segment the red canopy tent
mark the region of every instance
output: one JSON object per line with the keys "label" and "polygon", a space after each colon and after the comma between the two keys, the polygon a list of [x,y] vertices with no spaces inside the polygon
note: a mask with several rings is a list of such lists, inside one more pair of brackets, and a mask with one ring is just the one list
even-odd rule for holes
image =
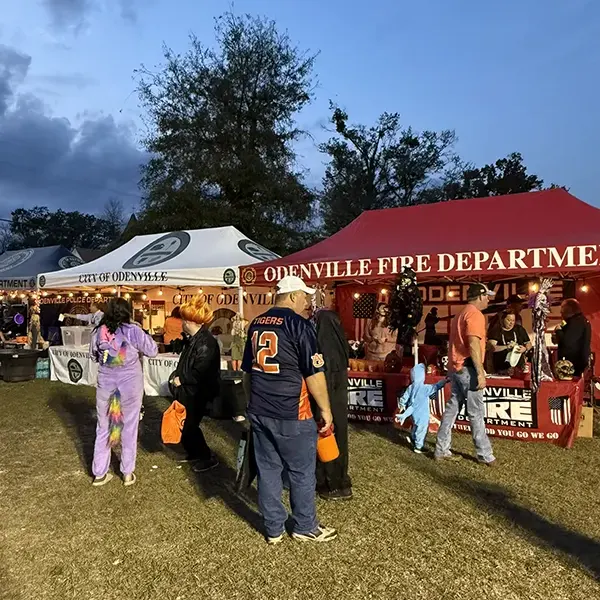
{"label": "red canopy tent", "polygon": [[581,201],[562,189],[544,191],[365,212],[345,228],[329,238],[306,249],[283,258],[242,269],[242,280],[247,284],[272,286],[286,274],[299,275],[308,282],[360,281],[364,283],[391,279],[406,264],[413,266],[421,281],[447,277],[455,280],[495,278],[499,276],[558,275],[565,277],[600,272],[600,210]]}

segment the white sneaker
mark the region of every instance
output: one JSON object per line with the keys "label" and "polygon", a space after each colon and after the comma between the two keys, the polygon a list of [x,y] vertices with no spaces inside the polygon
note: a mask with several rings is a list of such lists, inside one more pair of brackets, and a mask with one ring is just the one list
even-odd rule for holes
{"label": "white sneaker", "polygon": [[419,454],[423,454],[424,452],[424,450],[423,449],[415,448],[414,447],[413,452]]}
{"label": "white sneaker", "polygon": [[303,542],[327,542],[332,541],[337,538],[338,533],[335,529],[319,525],[316,531],[308,534],[304,534],[292,533],[292,538],[298,541]]}
{"label": "white sneaker", "polygon": [[276,545],[282,542],[283,542],[285,533],[283,533],[278,536],[274,537],[268,537],[267,535],[267,544],[270,545]]}
{"label": "white sneaker", "polygon": [[110,482],[113,478],[113,474],[109,472],[110,473],[106,473],[103,477],[98,477],[94,478],[92,485],[95,487],[98,487],[103,486]]}
{"label": "white sneaker", "polygon": [[127,487],[131,486],[135,484],[137,479],[135,473],[131,473],[131,474],[125,476],[123,482],[124,480],[124,486]]}

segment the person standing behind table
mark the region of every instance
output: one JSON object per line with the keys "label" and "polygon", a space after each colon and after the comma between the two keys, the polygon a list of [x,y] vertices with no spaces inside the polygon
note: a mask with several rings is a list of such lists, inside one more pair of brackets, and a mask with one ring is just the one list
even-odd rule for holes
{"label": "person standing behind table", "polygon": [[183,322],[183,330],[188,335],[173,378],[173,384],[176,388],[177,400],[186,407],[186,417],[182,431],[181,443],[187,455],[184,461],[193,463],[192,470],[199,473],[210,470],[218,466],[218,461],[211,451],[200,428],[200,424],[207,411],[208,405],[219,393],[220,383],[220,353],[217,341],[206,327],[213,320],[213,313],[203,296],[197,295],[189,302],[182,305],[180,311]]}
{"label": "person standing behind table", "polygon": [[102,321],[93,331],[90,346],[91,359],[99,363],[96,398],[97,423],[93,462],[94,486],[101,486],[109,482],[114,476],[109,472],[111,450],[119,441],[121,445],[121,461],[120,466],[125,486],[133,485],[136,481],[135,470],[138,430],[144,390],[141,356],[155,357],[158,352],[157,344],[139,327],[131,323],[131,315],[129,303],[125,299],[118,298],[111,300]]}
{"label": "person standing behind table", "polygon": [[264,522],[267,542],[274,545],[283,541],[288,513],[282,502],[283,483],[282,478],[285,469],[289,477],[293,524],[292,537],[298,541],[327,542],[337,538],[337,530],[320,525],[317,520],[315,499],[318,426],[312,415],[309,392],[319,407],[323,423],[322,432],[331,427],[333,419],[328,396],[323,357],[318,352],[316,332],[312,324],[300,315],[307,309],[308,299],[316,290],[307,287],[299,277],[288,276],[278,283],[275,306],[254,320],[249,329],[242,367],[244,374],[244,388],[249,398],[248,415],[252,428],[258,476],[258,492],[259,506]]}
{"label": "person standing behind table", "polygon": [[389,328],[389,309],[387,303],[381,302],[377,305],[373,319],[366,325],[364,336],[366,360],[384,361],[388,354],[396,349],[396,333],[392,333]]}
{"label": "person standing behind table", "polygon": [[561,316],[564,322],[555,329],[552,337],[553,341],[558,346],[557,353],[558,360],[565,359],[573,363],[574,377],[581,377],[588,365],[591,352],[591,325],[584,315],[577,299],[566,299],[561,305]]}
{"label": "person standing behind table", "polygon": [[439,338],[437,335],[436,327],[440,319],[438,316],[438,307],[433,307],[426,316],[425,321],[425,328],[424,345],[433,345],[435,346],[439,344]]}
{"label": "person standing behind table", "polygon": [[163,340],[166,347],[168,345],[171,351],[174,340],[181,340],[183,331],[183,320],[181,319],[180,306],[175,306],[171,312],[170,316],[165,319]]}
{"label": "person standing behind table", "polygon": [[348,380],[349,346],[338,314],[331,310],[322,309],[317,312],[315,318],[318,344],[319,350],[323,355],[328,394],[333,415],[334,431],[340,455],[336,460],[327,463],[317,462],[317,490],[321,498],[325,500],[352,500],[352,483],[348,473]]}
{"label": "person standing behind table", "polygon": [[87,323],[92,326],[97,327],[101,322],[104,316],[104,314],[101,310],[99,305],[95,302],[91,304],[90,309],[91,312],[88,314],[66,314],[63,316],[68,317]]}
{"label": "person standing behind table", "polygon": [[516,315],[507,309],[501,315],[497,325],[491,328],[488,332],[488,344],[492,352],[492,357],[493,373],[499,373],[509,370],[510,365],[507,361],[507,357],[516,345],[518,352],[522,355],[517,367],[523,368],[525,361],[525,353],[529,351],[532,347],[531,341],[527,332],[522,325],[516,324]]}
{"label": "person standing behind table", "polygon": [[483,391],[486,386],[486,377],[483,365],[486,342],[486,327],[485,318],[482,312],[489,304],[489,297],[495,295],[484,284],[473,284],[468,287],[467,297],[468,303],[460,313],[454,317],[451,326],[449,348],[449,366],[452,394],[444,412],[438,433],[435,454],[435,460],[460,460],[458,456],[451,453],[451,432],[459,411],[465,403],[478,461],[489,466],[496,464],[490,441],[485,430],[485,407]]}

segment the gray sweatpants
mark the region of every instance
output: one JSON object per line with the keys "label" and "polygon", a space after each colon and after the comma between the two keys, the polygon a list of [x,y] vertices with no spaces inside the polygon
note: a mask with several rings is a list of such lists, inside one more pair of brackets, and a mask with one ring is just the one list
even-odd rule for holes
{"label": "gray sweatpants", "polygon": [[435,451],[435,456],[439,458],[450,455],[452,428],[462,407],[465,403],[478,460],[484,462],[491,462],[496,459],[493,454],[491,444],[485,429],[485,407],[482,390],[476,391],[477,383],[477,374],[474,368],[465,366],[462,370],[451,374],[452,395],[446,406],[438,433]]}

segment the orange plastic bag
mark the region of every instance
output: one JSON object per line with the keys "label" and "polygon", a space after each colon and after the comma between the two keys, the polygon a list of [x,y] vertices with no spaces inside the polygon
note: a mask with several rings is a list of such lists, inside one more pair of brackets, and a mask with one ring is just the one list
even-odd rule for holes
{"label": "orange plastic bag", "polygon": [[178,444],[181,440],[181,433],[186,417],[186,410],[184,406],[177,401],[174,401],[165,412],[163,415],[161,427],[161,437],[164,444]]}

